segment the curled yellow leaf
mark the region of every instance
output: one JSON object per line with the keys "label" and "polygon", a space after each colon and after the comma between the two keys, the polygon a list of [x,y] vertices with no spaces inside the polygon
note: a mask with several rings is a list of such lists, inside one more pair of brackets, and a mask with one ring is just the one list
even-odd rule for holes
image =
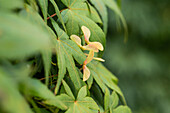
{"label": "curled yellow leaf", "polygon": [[85,38],[85,42],[88,44],[89,43],[89,39],[91,34],[90,30],[85,26],[82,26],[81,28],[83,32]]}
{"label": "curled yellow leaf", "polygon": [[75,35],[71,35],[70,37],[72,41],[73,40],[79,47],[82,47],[81,42],[81,40],[79,36]]}
{"label": "curled yellow leaf", "polygon": [[102,51],[104,50],[103,45],[99,42],[90,42],[89,45],[92,45],[98,49]]}

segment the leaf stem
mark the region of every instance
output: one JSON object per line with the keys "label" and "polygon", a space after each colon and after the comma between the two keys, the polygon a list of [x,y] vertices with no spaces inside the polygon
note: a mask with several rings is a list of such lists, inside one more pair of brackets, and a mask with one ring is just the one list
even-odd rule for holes
{"label": "leaf stem", "polygon": [[[57,15],[55,12],[54,15],[53,13],[49,18],[48,16],[47,20],[51,18],[50,17],[53,17]],[[62,9],[60,12],[60,13],[65,10],[69,8],[64,8],[66,9]]]}
{"label": "leaf stem", "polygon": [[[54,75],[53,75],[47,78],[49,78],[50,78],[58,76],[58,74]],[[40,79],[38,80],[45,80],[46,78],[45,77]]]}

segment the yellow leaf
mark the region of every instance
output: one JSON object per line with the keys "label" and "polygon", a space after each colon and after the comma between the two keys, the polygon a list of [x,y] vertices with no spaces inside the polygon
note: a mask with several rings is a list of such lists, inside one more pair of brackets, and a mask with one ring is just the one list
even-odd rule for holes
{"label": "yellow leaf", "polygon": [[105,62],[105,60],[101,58],[99,58],[93,57],[94,60],[99,60],[97,61]]}
{"label": "yellow leaf", "polygon": [[85,64],[83,67],[83,81],[89,80],[88,79],[90,76],[90,71]]}
{"label": "yellow leaf", "polygon": [[82,49],[85,50],[93,50],[95,52],[99,52],[99,51],[96,47],[96,46],[92,44],[89,44],[85,46],[82,46]]}
{"label": "yellow leaf", "polygon": [[81,28],[83,32],[85,39],[85,41],[88,45],[89,41],[89,40],[91,33],[90,31],[87,27],[83,26]]}
{"label": "yellow leaf", "polygon": [[70,37],[72,41],[73,40],[79,47],[82,47],[81,42],[81,40],[79,36],[75,35],[71,35]]}
{"label": "yellow leaf", "polygon": [[104,50],[103,45],[99,42],[90,42],[89,45],[93,45],[94,46],[98,49],[102,51]]}

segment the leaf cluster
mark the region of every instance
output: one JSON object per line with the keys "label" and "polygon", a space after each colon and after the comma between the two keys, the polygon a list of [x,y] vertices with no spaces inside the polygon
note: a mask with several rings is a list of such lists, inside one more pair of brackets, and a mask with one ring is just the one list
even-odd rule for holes
{"label": "leaf cluster", "polygon": [[[80,36],[82,39],[82,44],[84,44],[84,37],[81,31],[81,26],[86,26],[91,32],[91,36],[90,41],[100,42],[105,48],[107,28],[107,7],[111,8],[120,18],[125,28],[126,26],[124,19],[116,2],[112,0],[92,0],[88,1],[84,0],[26,0],[17,0],[13,1],[5,0],[0,0],[0,112],[9,113],[34,113],[32,112],[41,113],[60,113],[64,112],[71,113],[96,113],[100,112],[111,113],[131,113],[130,109],[127,106],[123,94],[118,86],[118,79],[99,62],[94,60],[87,64],[87,66],[91,72],[90,77],[86,82],[82,80],[83,76],[81,68],[86,58],[87,51],[83,51],[75,42],[70,39],[70,35],[74,34]],[[103,52],[100,52],[94,56],[102,57]],[[54,12],[53,16],[49,16],[53,12]]]}

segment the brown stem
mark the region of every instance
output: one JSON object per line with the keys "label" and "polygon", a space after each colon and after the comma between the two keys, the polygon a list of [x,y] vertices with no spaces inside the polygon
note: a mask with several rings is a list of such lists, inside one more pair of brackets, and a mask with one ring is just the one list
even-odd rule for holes
{"label": "brown stem", "polygon": [[[55,75],[53,75],[47,78],[50,78],[58,76],[57,74]],[[38,79],[41,80],[45,80],[45,78],[40,78],[42,79]]]}
{"label": "brown stem", "polygon": [[[57,15],[56,13],[47,18],[47,20],[51,18],[49,17],[53,17]],[[60,13],[65,10],[69,8],[64,8],[66,9],[62,9],[60,12]]]}

